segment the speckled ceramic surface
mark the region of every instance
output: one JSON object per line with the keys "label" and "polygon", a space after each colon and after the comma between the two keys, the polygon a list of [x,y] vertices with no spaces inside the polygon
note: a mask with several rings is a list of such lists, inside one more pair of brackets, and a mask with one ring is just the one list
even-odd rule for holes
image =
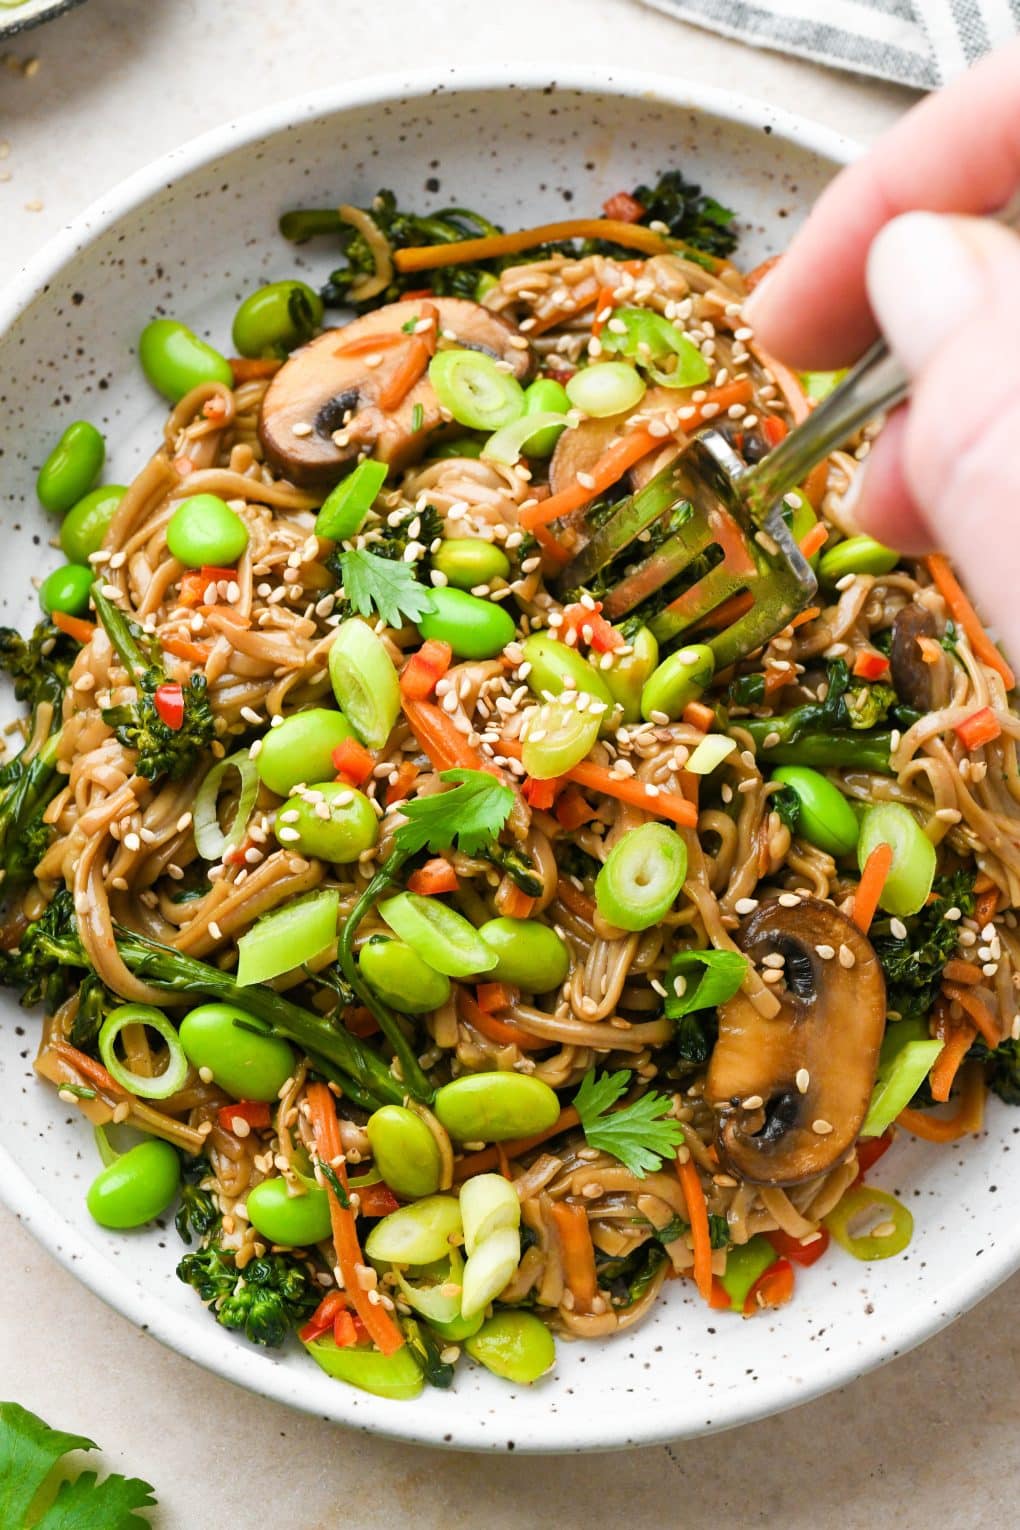
{"label": "speckled ceramic surface", "polygon": [[[131,354],[139,329],[154,314],[173,313],[224,346],[235,304],[253,284],[302,270],[316,281],[330,268],[328,248],[291,251],[275,233],[276,216],[292,204],[365,200],[382,184],[422,208],[463,200],[510,226],[597,208],[607,193],[677,164],[740,210],[746,263],[778,249],[851,146],[769,107],[659,78],[567,75],[526,80],[515,78],[386,79],[302,100],[215,132],[133,178],[51,244],[0,303],[0,394],[4,551],[0,620],[27,623],[35,619],[29,579],[58,560],[45,544],[53,529],[34,502],[34,471],[65,423],[84,414],[105,429],[111,446],[108,480],[121,482],[140,467],[161,426],[162,414]],[[300,1353],[260,1354],[215,1325],[172,1273],[181,1248],[173,1229],[109,1235],[88,1220],[83,1193],[97,1166],[88,1127],[31,1074],[37,1021],[0,999],[0,1193],[53,1254],[120,1311],[173,1347],[243,1386],[357,1428],[462,1448],[552,1450],[621,1447],[724,1428],[806,1400],[911,1347],[974,1302],[1020,1264],[1020,1189],[1009,1173],[1015,1127],[1007,1111],[993,1108],[985,1137],[939,1151],[905,1137],[884,1159],[874,1179],[903,1196],[915,1214],[918,1232],[906,1256],[868,1267],[836,1253],[798,1279],[797,1301],[777,1314],[748,1322],[707,1310],[678,1282],[640,1329],[598,1345],[560,1344],[556,1372],[532,1390],[514,1388],[468,1366],[459,1368],[455,1388],[408,1404],[383,1401],[331,1382]]]}

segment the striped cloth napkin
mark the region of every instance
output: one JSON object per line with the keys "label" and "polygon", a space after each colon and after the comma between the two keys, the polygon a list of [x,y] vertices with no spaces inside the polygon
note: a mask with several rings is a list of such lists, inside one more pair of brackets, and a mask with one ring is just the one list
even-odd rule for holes
{"label": "striped cloth napkin", "polygon": [[988,51],[1020,32],[1020,0],[645,0],[662,11],[752,45],[799,55],[823,64],[876,76],[922,90],[940,87]]}

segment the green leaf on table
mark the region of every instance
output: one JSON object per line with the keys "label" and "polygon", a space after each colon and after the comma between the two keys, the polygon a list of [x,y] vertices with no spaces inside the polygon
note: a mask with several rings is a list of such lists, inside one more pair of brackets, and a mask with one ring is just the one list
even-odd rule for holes
{"label": "green leaf on table", "polygon": [[75,1479],[61,1482],[47,1508],[33,1513],[33,1506],[44,1495],[61,1460],[73,1451],[91,1451],[99,1448],[89,1438],[52,1429],[42,1419],[12,1401],[0,1403],[0,1526],[7,1530],[140,1530],[147,1521],[140,1520],[132,1511],[155,1506],[152,1487],[145,1482],[113,1473],[101,1481],[94,1471],[83,1472]]}

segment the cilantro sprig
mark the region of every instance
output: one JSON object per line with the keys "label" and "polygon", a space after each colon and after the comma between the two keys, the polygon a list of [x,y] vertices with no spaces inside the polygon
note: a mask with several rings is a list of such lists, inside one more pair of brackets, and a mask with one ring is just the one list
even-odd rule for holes
{"label": "cilantro sprig", "polygon": [[664,1159],[673,1157],[684,1140],[684,1132],[678,1122],[668,1116],[672,1103],[669,1097],[651,1090],[620,1109],[613,1108],[626,1092],[632,1076],[629,1069],[598,1076],[590,1068],[573,1099],[588,1146],[611,1154],[639,1179],[659,1169]]}
{"label": "cilantro sprig", "polygon": [[62,1481],[47,1507],[38,1510],[38,1502],[47,1492],[63,1458],[73,1452],[97,1450],[96,1444],[86,1437],[54,1429],[33,1413],[14,1402],[1,1402],[0,1407],[0,1526],[30,1530],[141,1530],[149,1521],[138,1518],[132,1511],[156,1506],[152,1487],[143,1481],[113,1473],[100,1481],[95,1471],[84,1471],[74,1479]]}
{"label": "cilantro sprig", "polygon": [[376,555],[366,549],[354,549],[342,553],[339,559],[344,593],[353,610],[365,617],[377,614],[388,627],[401,627],[407,622],[416,623],[435,608],[428,591],[417,581],[411,564]]}

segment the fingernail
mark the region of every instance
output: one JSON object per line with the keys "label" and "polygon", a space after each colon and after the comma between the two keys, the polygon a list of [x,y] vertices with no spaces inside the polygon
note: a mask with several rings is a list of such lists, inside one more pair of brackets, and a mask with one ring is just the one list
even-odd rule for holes
{"label": "fingernail", "polygon": [[987,287],[987,269],[981,223],[927,212],[911,212],[895,218],[880,231],[870,249],[867,267],[867,290],[877,319],[893,351],[912,376],[922,369],[941,344],[981,304]]}
{"label": "fingernail", "polygon": [[838,502],[827,506],[826,515],[848,536],[860,535],[862,530],[857,518],[856,509],[861,499],[866,469],[866,461],[855,471],[846,490]]}
{"label": "fingernail", "polygon": [[762,298],[773,279],[774,271],[769,271],[760,280],[745,300],[742,307],[742,318],[749,324],[753,326],[755,317],[762,305]]}

